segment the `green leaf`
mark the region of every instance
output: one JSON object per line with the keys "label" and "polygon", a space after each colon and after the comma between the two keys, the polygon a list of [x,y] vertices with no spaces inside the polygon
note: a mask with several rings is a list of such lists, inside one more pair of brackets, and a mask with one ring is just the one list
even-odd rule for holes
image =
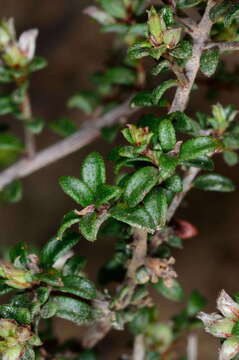
{"label": "green leaf", "polygon": [[166,152],[173,150],[175,146],[176,142],[176,134],[173,126],[170,120],[166,119],[164,119],[160,122],[159,127],[159,138],[162,149]]}
{"label": "green leaf", "polygon": [[231,181],[231,180],[221,175],[217,174],[213,173],[215,174],[207,174],[197,177],[193,184],[195,187],[204,190],[209,191],[230,192],[235,190],[235,186]]}
{"label": "green leaf", "polygon": [[63,276],[62,279],[64,286],[59,288],[60,291],[67,292],[83,298],[86,299],[95,299],[96,297],[96,289],[93,283],[89,280],[83,277],[70,274],[72,275]]}
{"label": "green leaf", "polygon": [[44,123],[45,124],[43,119],[41,118],[38,118],[34,119],[25,123],[27,124],[25,125],[27,128],[28,129],[34,134],[40,134],[42,131],[44,127]]}
{"label": "green leaf", "polygon": [[16,266],[16,264],[14,264],[16,261],[24,267],[27,263],[28,259],[27,260],[28,253],[26,245],[24,242],[18,242],[17,244],[10,249],[9,254],[10,261]]}
{"label": "green leaf", "polygon": [[176,80],[168,80],[161,84],[153,90],[152,97],[152,101],[154,105],[157,105],[159,102],[161,98],[167,89],[177,86],[178,84]]}
{"label": "green leaf", "polygon": [[155,186],[157,182],[159,177],[158,170],[155,168],[151,166],[147,166],[147,167],[142,168],[135,172],[131,177],[127,183],[124,194],[124,199],[126,202],[130,207],[134,207],[141,202],[149,191]]}
{"label": "green leaf", "polygon": [[96,202],[96,206],[99,206],[108,202],[119,197],[122,191],[118,186],[114,186],[102,184],[98,186],[97,191]]}
{"label": "green leaf", "polygon": [[131,85],[135,83],[136,79],[136,75],[134,71],[125,67],[116,67],[110,69],[104,74],[104,78],[108,83],[118,85]]}
{"label": "green leaf", "polygon": [[130,60],[135,60],[140,59],[144,57],[149,55],[151,48],[151,44],[147,41],[139,41],[141,42],[137,42],[129,47],[128,50],[128,56]]}
{"label": "green leaf", "polygon": [[81,175],[83,180],[92,191],[95,194],[97,191],[97,187],[102,184],[104,184],[106,180],[105,167],[104,161],[101,155],[97,152],[93,152],[86,157],[82,165],[81,171]]}
{"label": "green leaf", "polygon": [[177,236],[170,236],[168,240],[168,243],[171,247],[179,249],[183,249],[183,244],[182,239]]}
{"label": "green leaf", "polygon": [[192,43],[189,41],[182,40],[184,41],[180,41],[178,45],[174,49],[170,51],[170,55],[171,55],[177,58],[182,59],[187,59],[191,57],[192,55]]}
{"label": "green leaf", "polygon": [[115,1],[109,0],[99,0],[99,2],[103,9],[113,17],[122,19],[126,18],[127,14],[127,13],[122,0],[113,0]]}
{"label": "green leaf", "polygon": [[99,97],[95,93],[88,91],[83,91],[76,94],[69,99],[67,103],[68,107],[72,108],[76,108],[81,109],[84,113],[89,114],[91,114],[99,104]]}
{"label": "green leaf", "polygon": [[84,350],[76,360],[97,360],[95,353],[91,350],[85,350],[85,352]]}
{"label": "green leaf", "polygon": [[229,8],[226,13],[225,19],[224,20],[225,26],[229,26],[231,25],[233,20],[238,16],[239,12],[239,4],[237,3],[233,3],[235,4],[232,4]]}
{"label": "green leaf", "polygon": [[12,135],[5,134],[1,134],[0,137],[0,151],[4,150],[16,152],[22,152],[24,149],[24,147],[20,139]]}
{"label": "green leaf", "polygon": [[168,191],[169,190],[175,192],[181,192],[183,190],[183,186],[181,177],[179,175],[175,174],[166,180],[165,184]]}
{"label": "green leaf", "polygon": [[110,15],[94,6],[90,6],[85,9],[84,10],[84,14],[88,15],[89,16],[100,23],[100,24],[104,25],[108,25],[114,23],[114,18]]}
{"label": "green leaf", "polygon": [[38,71],[44,69],[48,64],[46,59],[42,57],[34,57],[30,64],[29,64],[28,68],[30,72]]}
{"label": "green leaf", "polygon": [[57,234],[57,238],[60,239],[61,239],[65,231],[73,225],[80,222],[80,216],[76,214],[74,210],[72,210],[64,216],[61,224]]}
{"label": "green leaf", "polygon": [[27,308],[21,307],[16,307],[9,305],[0,305],[0,317],[3,318],[7,319],[11,319],[15,320],[21,324],[30,324],[31,322],[31,316],[30,312]]}
{"label": "green leaf", "polygon": [[196,290],[193,290],[189,298],[186,310],[188,315],[189,316],[191,317],[197,315],[197,313],[203,309],[203,308],[207,303],[206,299]]}
{"label": "green leaf", "polygon": [[69,232],[64,234],[62,240],[58,240],[55,238],[53,238],[49,241],[46,244],[41,251],[40,256],[40,261],[43,266],[44,267],[48,267],[52,265],[61,257],[66,253],[74,246],[77,244],[80,238],[78,234]]}
{"label": "green leaf", "polygon": [[159,62],[151,71],[152,75],[156,76],[160,74],[164,69],[168,69],[168,68],[170,64],[168,60],[163,60]]}
{"label": "green leaf", "polygon": [[150,91],[142,91],[144,92],[140,92],[136,95],[135,95],[131,101],[131,107],[133,108],[137,106],[143,107],[148,106],[153,106],[152,99],[152,92]]}
{"label": "green leaf", "polygon": [[14,103],[13,102],[12,98],[9,96],[0,96],[0,115],[5,115],[10,114],[16,111],[16,107]]}
{"label": "green leaf", "polygon": [[221,2],[213,6],[213,7],[210,11],[210,19],[214,22],[218,21],[226,12],[228,10],[228,6],[229,4],[228,0],[225,0]]}
{"label": "green leaf", "polygon": [[167,27],[169,27],[173,25],[174,25],[175,21],[174,23],[174,16],[172,8],[169,6],[163,6],[162,10],[161,8],[160,14],[164,21]]}
{"label": "green leaf", "polygon": [[141,334],[146,332],[144,331],[148,328],[151,318],[150,310],[152,310],[148,307],[144,307],[138,310],[138,311],[131,322],[129,324],[129,329],[132,334],[136,335]]}
{"label": "green leaf", "polygon": [[61,117],[55,121],[51,122],[49,126],[51,130],[61,136],[65,136],[63,137],[69,136],[73,134],[77,131],[77,127],[76,126],[72,120],[66,117]]}
{"label": "green leaf", "polygon": [[214,164],[212,159],[206,156],[201,156],[203,157],[195,158],[195,159],[183,162],[184,165],[186,166],[200,168],[204,170],[205,170],[209,171],[214,170]]}
{"label": "green leaf", "polygon": [[[94,203],[94,195],[91,189],[90,190],[91,183],[86,181],[85,183],[81,180],[77,178],[69,176],[62,176],[59,181],[59,183],[63,191],[68,195],[76,202],[81,205],[81,206],[86,207],[89,205]],[[86,176],[83,177],[86,179]]]}
{"label": "green leaf", "polygon": [[175,301],[183,301],[184,297],[184,292],[181,286],[178,282],[177,280],[173,279],[170,287],[167,287],[163,279],[160,279],[158,283],[152,285],[159,293],[170,300]]}
{"label": "green leaf", "polygon": [[119,221],[121,221],[131,226],[135,227],[142,228],[151,233],[155,231],[155,226],[154,222],[152,218],[148,212],[143,206],[134,208],[135,209],[129,208],[127,208],[123,205],[118,205],[112,208],[111,207],[110,213],[113,218]]}
{"label": "green leaf", "polygon": [[63,274],[66,275],[78,275],[80,271],[84,268],[87,262],[86,258],[83,256],[78,255],[74,255],[74,256],[67,260],[64,266],[63,270]]}
{"label": "green leaf", "polygon": [[90,213],[85,215],[81,218],[80,223],[79,225],[81,234],[89,241],[94,241],[97,239],[97,235],[101,225],[108,219],[110,215],[107,213],[100,215],[99,215],[94,212],[95,213]]}
{"label": "green leaf", "polygon": [[155,228],[163,227],[166,223],[167,215],[167,198],[164,193],[161,189],[155,189],[149,193],[144,200],[144,205],[146,210],[150,215],[154,222]]}
{"label": "green leaf", "polygon": [[219,60],[219,50],[218,48],[214,49],[211,49],[204,51],[201,57],[200,62],[200,69],[204,75],[208,76],[208,77],[212,76],[215,72],[217,68]]}
{"label": "green leaf", "polygon": [[85,323],[91,321],[93,316],[92,309],[88,304],[82,301],[65,296],[53,296],[50,301],[56,307],[56,311],[55,315],[59,317],[64,319],[69,320],[78,324]]}
{"label": "green leaf", "polygon": [[209,136],[200,136],[202,137],[193,138],[186,141],[181,145],[179,157],[180,161],[186,161],[190,160],[195,159],[204,155],[206,155],[215,151],[217,147],[217,143],[216,140]]}
{"label": "green leaf", "polygon": [[4,83],[8,83],[13,81],[13,76],[11,70],[4,66],[0,66],[0,82]]}
{"label": "green leaf", "polygon": [[238,164],[239,158],[238,159],[238,154],[236,152],[232,151],[224,151],[223,154],[223,158],[226,163],[230,166],[234,166],[234,165]]}
{"label": "green leaf", "polygon": [[50,289],[48,287],[40,286],[36,291],[38,301],[39,301],[41,305],[45,303],[48,299],[50,294]]}
{"label": "green leaf", "polygon": [[6,186],[5,187],[0,193],[0,200],[4,202],[13,203],[15,203],[21,200],[22,198],[22,186],[20,181],[18,180],[14,180],[13,182]]}
{"label": "green leaf", "polygon": [[108,126],[101,128],[101,134],[104,139],[109,143],[112,143],[116,138],[118,133],[119,127],[119,125],[115,125],[113,126]]}
{"label": "green leaf", "polygon": [[160,154],[159,159],[160,173],[159,171],[160,178],[160,182],[164,181],[165,180],[169,177],[172,176],[175,171],[178,164],[178,159],[174,157],[172,157],[166,154]]}

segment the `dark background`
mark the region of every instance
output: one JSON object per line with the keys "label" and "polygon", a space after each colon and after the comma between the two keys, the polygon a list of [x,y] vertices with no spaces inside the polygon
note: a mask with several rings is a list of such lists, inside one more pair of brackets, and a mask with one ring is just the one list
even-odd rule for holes
{"label": "dark background", "polygon": [[[103,69],[108,52],[112,45],[112,36],[101,34],[98,25],[82,14],[82,9],[93,2],[85,0],[20,0],[0,0],[0,17],[14,16],[18,32],[34,27],[40,28],[40,35],[38,41],[37,54],[47,58],[49,65],[44,71],[34,74],[31,85],[31,94],[34,115],[43,116],[48,122],[68,113],[64,103],[77,90],[90,88],[88,77],[93,71]],[[187,219],[196,225],[200,231],[198,237],[185,241],[184,251],[175,251],[177,273],[188,295],[193,288],[198,288],[209,300],[208,311],[214,311],[217,294],[223,288],[231,294],[239,290],[238,278],[239,268],[239,258],[238,229],[239,221],[238,212],[239,188],[236,192],[227,194],[193,191],[189,195],[180,211],[179,216]],[[103,141],[99,140],[74,154],[24,179],[24,198],[19,204],[0,207],[0,242],[2,249],[21,240],[40,245],[49,239],[55,232],[63,215],[76,205],[66,197],[58,186],[59,175],[78,175],[82,159],[88,152],[97,149],[104,155],[110,150],[110,146]],[[103,239],[93,244],[83,241],[79,248],[81,254],[89,257],[88,271],[91,278],[95,277],[96,270],[111,254],[114,244]],[[127,345],[128,337],[118,332],[112,334],[100,344],[101,359],[110,360],[116,359],[118,350],[121,351]],[[200,342],[200,359],[216,359],[218,342],[212,337],[202,335]],[[211,102],[205,99],[205,89],[200,87],[199,91],[193,93],[189,107],[189,113],[196,111],[210,111]],[[66,322],[57,322],[56,330],[62,339],[78,335],[79,329]],[[160,298],[158,302],[162,319],[166,319],[181,307]],[[238,166],[229,169],[218,158],[216,171],[228,176],[238,185]],[[219,101],[224,104],[238,104],[238,90],[229,90],[220,93]],[[42,148],[60,138],[46,130],[37,139],[38,149]],[[79,111],[70,114],[80,123],[84,118]],[[237,61],[237,54],[234,54],[229,64]],[[20,131],[19,125],[15,123],[16,132]]]}

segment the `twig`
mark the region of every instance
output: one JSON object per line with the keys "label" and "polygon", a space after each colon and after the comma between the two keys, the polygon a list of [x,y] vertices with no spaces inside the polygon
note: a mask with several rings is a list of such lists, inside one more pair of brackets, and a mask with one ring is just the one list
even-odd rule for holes
{"label": "twig", "polygon": [[129,108],[129,104],[130,100],[128,100],[115,109],[100,118],[92,120],[88,120],[86,124],[82,126],[79,131],[63,140],[37,153],[33,159],[22,159],[7,169],[0,173],[0,190],[1,190],[15,179],[19,178],[23,178],[35,172],[40,169],[57,161],[87,145],[100,136],[100,129],[103,127],[112,125],[116,123],[125,116],[128,117],[140,109],[136,108],[133,109]]}
{"label": "twig", "polygon": [[[141,229],[135,228],[134,231],[133,254],[132,258],[129,264],[125,283],[123,286],[125,285],[129,287],[126,297],[117,305],[117,311],[125,309],[129,305],[136,286],[136,272],[139,267],[143,265],[147,254],[147,232]],[[100,320],[95,322],[92,326],[90,326],[84,334],[82,338],[82,346],[86,348],[90,348],[95,346],[98,342],[106,336],[112,327],[112,315],[110,311],[107,312],[107,306],[110,305],[106,302],[104,303],[103,312],[101,308],[102,316]],[[97,307],[99,309],[98,304]]]}
{"label": "twig", "polygon": [[[169,112],[180,111],[184,111],[187,105],[192,87],[199,69],[200,63],[200,58],[211,29],[212,23],[209,17],[210,10],[215,3],[214,0],[209,0],[204,14],[200,22],[194,35],[193,56],[188,62],[186,68],[186,73],[188,80],[187,86],[183,88],[179,86],[177,89],[172,105]],[[147,251],[147,234],[143,234],[139,228],[135,234],[134,242],[136,246],[133,252],[133,256],[128,268],[127,278],[131,279],[132,289],[134,289],[134,278],[138,267],[142,265],[142,259],[145,258]],[[189,174],[185,177],[183,187],[184,191],[175,197],[168,211],[168,219],[172,219],[171,218],[186,194],[191,187],[192,182],[199,171],[199,169],[194,168],[190,168]],[[127,306],[130,296],[128,295],[124,305]],[[101,338],[107,334],[110,329],[110,326]],[[93,331],[97,330],[97,325],[90,330]],[[92,334],[93,338],[97,338],[96,334]],[[106,321],[105,326],[109,320],[105,319]],[[136,240],[138,235],[140,240]],[[87,343],[83,341],[84,346]],[[90,345],[94,347],[95,343]]]}
{"label": "twig", "polygon": [[[35,146],[35,141],[33,133],[26,127],[26,124],[24,127],[25,140],[25,144],[27,153],[27,155],[31,160],[34,156],[36,151]],[[30,100],[28,94],[26,94],[23,102],[21,108],[22,114],[26,123],[32,119],[32,114]]]}
{"label": "twig", "polygon": [[187,360],[197,360],[198,354],[198,338],[196,334],[191,334],[188,336],[187,349]]}
{"label": "twig", "polygon": [[188,79],[188,84],[183,88],[179,86],[176,91],[176,93],[171,107],[169,112],[184,111],[187,105],[189,98],[190,93],[200,66],[200,60],[202,52],[205,47],[205,44],[208,39],[209,35],[212,25],[209,15],[211,9],[215,3],[214,0],[209,0],[204,14],[194,33],[194,43],[193,47],[192,56],[189,60],[186,65],[186,75]]}
{"label": "twig", "polygon": [[239,41],[233,41],[229,42],[209,42],[205,45],[204,49],[209,49],[214,47],[218,47],[221,52],[226,51],[235,51],[239,50]]}
{"label": "twig", "polygon": [[140,334],[135,337],[134,344],[132,359],[133,360],[144,360],[145,356],[145,350],[144,339],[144,335]]}

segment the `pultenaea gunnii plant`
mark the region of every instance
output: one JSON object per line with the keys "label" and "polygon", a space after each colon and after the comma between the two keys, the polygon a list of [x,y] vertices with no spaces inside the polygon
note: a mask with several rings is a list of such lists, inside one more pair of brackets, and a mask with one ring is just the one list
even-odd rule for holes
{"label": "pultenaea gunnii plant", "polygon": [[[93,360],[98,358],[97,344],[112,329],[128,329],[134,338],[133,350],[121,355],[122,359],[143,360],[170,359],[195,360],[195,348],[190,341],[187,353],[175,352],[175,348],[181,338],[205,324],[206,330],[223,341],[220,353],[220,360],[229,360],[239,355],[239,309],[238,294],[233,301],[223,290],[218,299],[219,314],[207,315],[201,311],[205,304],[205,298],[195,289],[188,298],[184,309],[167,323],[161,321],[156,304],[150,294],[151,287],[172,301],[183,301],[185,296],[174,268],[173,248],[183,248],[183,240],[197,235],[197,229],[186,220],[174,218],[175,212],[189,190],[193,187],[208,191],[229,192],[235,190],[231,180],[214,172],[214,155],[221,154],[229,167],[238,163],[239,127],[236,121],[237,112],[232,105],[213,104],[211,116],[198,111],[192,119],[185,112],[191,91],[196,84],[199,68],[206,77],[213,77],[214,84],[225,86],[234,75],[227,71],[220,58],[221,52],[239,50],[238,27],[239,5],[237,1],[177,0],[160,1],[153,7],[153,1],[139,0],[98,0],[97,5],[86,8],[85,13],[100,23],[103,31],[115,33],[121,44],[116,65],[92,76],[95,91],[82,91],[69,98],[68,107],[81,109],[85,114],[100,117],[97,121],[93,120],[77,131],[76,125],[67,117],[50,123],[50,129],[67,138],[48,149],[36,153],[34,136],[42,131],[45,121],[32,115],[28,90],[31,72],[44,68],[46,60],[35,56],[36,30],[25,31],[17,41],[13,20],[3,20],[0,26],[0,47],[1,51],[0,82],[12,84],[13,92],[0,97],[0,115],[11,114],[22,122],[25,132],[25,145],[4,126],[0,129],[0,163],[3,167],[11,164],[26,150],[28,159],[21,159],[0,174],[1,200],[13,202],[20,200],[22,192],[19,179],[85,145],[85,136],[91,134],[92,141],[98,135],[99,129],[106,140],[112,142],[123,125],[121,119],[144,107],[149,109],[134,124],[128,123],[122,130],[124,145],[113,148],[108,159],[114,162],[114,183],[110,185],[106,175],[105,161],[98,152],[90,153],[82,163],[79,177],[63,176],[59,180],[62,190],[76,202],[75,208],[65,215],[54,237],[39,251],[34,253],[22,242],[10,249],[8,257],[0,263],[0,295],[9,294],[4,304],[0,305],[0,351],[2,360],[55,359]],[[114,255],[98,272],[99,286],[89,280],[84,270],[87,260],[72,249],[83,239],[93,242],[102,237],[117,238]],[[88,325],[80,343],[59,344],[52,331],[52,321],[56,316],[80,324]],[[145,57],[152,63],[151,75],[158,77],[158,86],[151,90]],[[171,103],[165,96],[165,91],[176,86],[176,92]],[[186,14],[189,7],[201,17],[197,22]],[[110,282],[116,283],[115,288],[106,289]],[[215,87],[208,92],[208,96],[215,95]],[[163,115],[159,116],[159,107]],[[201,170],[206,172],[199,176]]]}

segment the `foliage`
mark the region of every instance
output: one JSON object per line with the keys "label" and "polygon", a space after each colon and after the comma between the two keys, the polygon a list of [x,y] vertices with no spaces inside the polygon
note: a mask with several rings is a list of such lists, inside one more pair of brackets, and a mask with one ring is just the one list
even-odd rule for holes
{"label": "foliage", "polygon": [[[222,82],[229,78],[227,71],[220,72],[220,56],[226,45],[238,46],[238,23],[239,7],[236,1],[193,0],[161,1],[154,7],[145,0],[98,0],[96,5],[85,8],[85,13],[98,22],[103,32],[115,32],[121,53],[113,54],[112,66],[92,76],[93,90],[80,90],[67,101],[68,109],[78,109],[88,117],[108,114],[119,106],[126,97],[130,97],[130,109],[145,107],[149,111],[138,117],[135,123],[108,125],[101,127],[102,136],[112,143],[120,129],[122,145],[113,148],[108,157],[113,164],[114,176],[108,181],[106,161],[99,152],[88,153],[80,168],[78,177],[65,174],[58,179],[61,189],[74,202],[53,236],[40,251],[31,251],[22,241],[10,249],[8,258],[0,262],[0,293],[7,296],[0,308],[0,354],[4,360],[30,359],[34,360],[55,359],[96,360],[95,349],[85,350],[80,346],[60,345],[52,330],[52,321],[56,316],[80,325],[87,324],[92,331],[82,342],[83,347],[94,348],[98,341],[112,328],[119,330],[127,328],[134,337],[143,336],[143,360],[166,359],[184,359],[173,350],[179,340],[204,325],[207,331],[223,340],[220,356],[220,360],[229,360],[239,354],[238,304],[222,291],[218,301],[219,314],[208,315],[201,312],[207,300],[195,289],[187,297],[174,268],[176,249],[183,249],[184,240],[197,235],[197,229],[186,220],[174,218],[174,213],[191,187],[208,191],[231,192],[236,188],[230,179],[214,171],[214,156],[220,153],[228,166],[238,164],[239,135],[236,109],[230,105],[214,104],[210,115],[200,112],[189,117],[186,107],[198,70],[205,76]],[[31,73],[43,69],[46,65],[45,59],[35,56],[37,30],[25,31],[17,41],[13,20],[3,20],[0,25],[0,48],[1,52],[0,83],[11,85],[0,98],[0,116],[11,115],[22,123],[30,143],[44,128],[45,120],[32,115],[28,90]],[[98,271],[99,285],[94,285],[85,272],[86,259],[76,252],[76,245],[84,239],[93,242],[103,237],[117,239],[112,257]],[[31,156],[28,141],[24,143],[3,126],[0,135],[0,166],[5,167],[14,162],[25,150]],[[168,322],[161,320],[151,289],[168,300],[185,303],[185,307]],[[50,122],[49,128],[60,136],[75,138],[78,127],[68,115]],[[15,203],[22,198],[21,182],[16,178],[0,192],[1,201]],[[184,9],[192,8],[204,18],[197,25],[192,18],[185,18]],[[165,94],[177,88],[173,102]],[[160,77],[159,84],[152,89],[152,77]],[[135,354],[132,360],[141,360]],[[153,64],[149,75],[146,71]]]}

